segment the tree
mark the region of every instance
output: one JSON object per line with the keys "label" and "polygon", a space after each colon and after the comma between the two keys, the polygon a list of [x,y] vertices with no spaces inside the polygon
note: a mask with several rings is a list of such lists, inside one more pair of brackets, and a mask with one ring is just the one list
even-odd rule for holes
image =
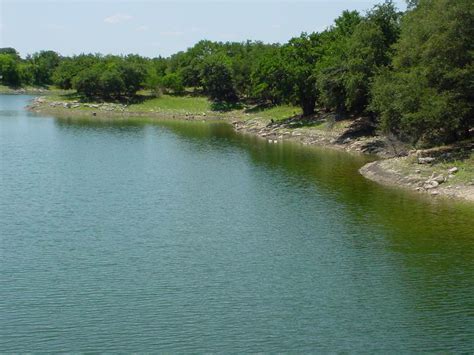
{"label": "tree", "polygon": [[10,86],[19,86],[21,83],[21,78],[18,63],[15,57],[11,54],[0,54],[0,79],[2,84]]}
{"label": "tree", "polygon": [[118,70],[123,81],[125,90],[125,94],[130,97],[136,94],[136,92],[142,88],[145,80],[146,72],[144,65],[128,60],[123,60],[118,66]]}
{"label": "tree", "polygon": [[344,80],[348,71],[348,49],[351,37],[362,19],[361,15],[356,11],[344,11],[341,16],[335,20],[335,25],[321,34],[321,50],[322,54],[315,67],[315,72],[319,94],[319,100],[321,105],[328,109],[333,109],[340,113],[347,111],[346,104],[346,100],[347,94]]}
{"label": "tree", "polygon": [[168,73],[162,77],[160,83],[163,88],[173,91],[176,94],[180,94],[184,92],[184,86],[182,76],[177,73]]}
{"label": "tree", "polygon": [[40,51],[39,53],[35,53],[30,59],[34,69],[34,83],[40,86],[49,85],[53,83],[52,77],[54,71],[59,64],[61,60],[59,54],[53,51],[47,50],[49,51]]}
{"label": "tree", "polygon": [[257,62],[250,77],[252,88],[252,96],[261,101],[269,101],[275,105],[289,100],[292,90],[292,85],[289,79],[289,75],[285,67],[285,62],[282,56],[281,49],[276,47],[261,57]]}
{"label": "tree", "polygon": [[0,54],[4,54],[12,56],[16,61],[20,61],[21,59],[20,55],[19,54],[16,49],[9,47],[3,47],[5,48],[0,48]]}
{"label": "tree", "polygon": [[300,37],[292,38],[287,44],[282,47],[282,53],[286,72],[290,84],[292,88],[288,98],[300,105],[303,111],[303,116],[314,114],[318,92],[316,84],[316,76],[314,72],[314,67],[321,56],[320,35],[316,33],[310,35],[303,33]]}
{"label": "tree", "polygon": [[236,102],[238,99],[235,87],[231,63],[230,59],[223,54],[220,53],[207,56],[202,63],[202,68],[200,74],[200,78],[205,92],[212,100],[231,103]]}
{"label": "tree", "polygon": [[85,69],[80,72],[73,78],[72,83],[73,87],[77,90],[78,93],[88,99],[92,99],[99,96],[101,93],[100,81],[100,77],[102,73],[102,68],[97,65],[90,68]]}
{"label": "tree", "polygon": [[474,11],[471,0],[420,0],[418,6],[407,13],[403,20],[400,39],[395,46],[396,52],[393,61],[393,70],[384,70],[374,81],[371,108],[380,115],[380,121],[383,128],[415,143],[432,144],[446,143],[468,136],[469,130],[474,124],[474,66],[473,62],[474,50]]}
{"label": "tree", "polygon": [[370,100],[370,82],[377,72],[382,68],[390,64],[391,59],[393,52],[390,47],[398,40],[400,30],[399,25],[400,15],[391,1],[387,1],[383,4],[377,5],[368,13],[367,17],[356,26],[349,40],[348,44],[346,60],[346,66],[347,70],[344,76],[344,86],[346,94],[345,105],[350,111],[357,112],[361,112],[365,111]]}
{"label": "tree", "polygon": [[116,99],[121,97],[122,93],[126,91],[126,87],[121,75],[119,71],[115,67],[107,70],[103,71],[99,78],[99,83],[100,95],[104,98],[116,98]]}
{"label": "tree", "polygon": [[77,74],[83,70],[90,68],[102,60],[104,59],[101,55],[81,54],[82,55],[75,56],[68,58],[63,58],[59,64],[55,69],[52,76],[52,80],[55,85],[62,89],[70,89],[73,87],[72,82],[74,78]]}

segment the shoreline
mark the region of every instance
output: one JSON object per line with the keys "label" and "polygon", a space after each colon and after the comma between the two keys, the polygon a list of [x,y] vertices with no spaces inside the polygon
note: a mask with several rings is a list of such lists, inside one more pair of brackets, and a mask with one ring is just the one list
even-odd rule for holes
{"label": "shoreline", "polygon": [[[236,132],[257,136],[273,144],[277,144],[282,141],[291,141],[306,145],[310,145],[346,151],[350,153],[371,155],[379,159],[365,165],[359,169],[359,173],[366,178],[379,184],[414,191],[434,198],[439,197],[474,202],[474,169],[468,158],[468,175],[462,179],[457,178],[457,163],[450,164],[427,156],[435,154],[439,148],[413,151],[406,145],[375,134],[364,135],[370,128],[370,123],[362,117],[337,123],[328,118],[316,115],[303,124],[300,117],[291,118],[282,122],[271,122],[256,115],[250,115],[241,111],[221,112],[203,112],[199,113],[173,110],[132,111],[126,105],[105,103],[101,104],[82,104],[63,101],[53,101],[41,96],[34,99],[27,109],[32,112],[60,117],[121,119],[148,118],[154,120],[217,121],[223,121],[231,124]],[[474,161],[474,143],[468,143],[466,150]],[[424,159],[430,163],[419,163]],[[449,168],[456,170],[450,173]],[[447,152],[442,154],[452,154]]]}

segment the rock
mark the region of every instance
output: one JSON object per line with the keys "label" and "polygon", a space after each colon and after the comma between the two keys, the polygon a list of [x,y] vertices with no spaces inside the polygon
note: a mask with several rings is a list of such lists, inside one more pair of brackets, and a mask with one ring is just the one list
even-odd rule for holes
{"label": "rock", "polygon": [[439,183],[437,181],[431,180],[429,180],[425,182],[423,186],[426,189],[431,189],[435,188],[439,186]]}
{"label": "rock", "polygon": [[273,140],[273,143],[278,143],[278,141],[277,140]]}
{"label": "rock", "polygon": [[451,174],[454,174],[458,172],[458,168],[457,167],[453,167],[449,169],[448,168],[448,172]]}
{"label": "rock", "polygon": [[431,191],[430,194],[433,195],[437,195],[440,193],[437,191]]}
{"label": "rock", "polygon": [[268,143],[273,143],[273,141],[274,140],[270,139],[269,138]]}
{"label": "rock", "polygon": [[416,168],[415,173],[420,174],[421,172],[421,170],[420,169],[417,169]]}
{"label": "rock", "polygon": [[445,182],[445,177],[443,175],[439,175],[437,176],[432,178],[432,181],[435,181],[439,183],[440,184],[444,182]]}
{"label": "rock", "polygon": [[431,157],[419,157],[418,160],[418,164],[427,164],[431,163],[435,161],[435,158]]}

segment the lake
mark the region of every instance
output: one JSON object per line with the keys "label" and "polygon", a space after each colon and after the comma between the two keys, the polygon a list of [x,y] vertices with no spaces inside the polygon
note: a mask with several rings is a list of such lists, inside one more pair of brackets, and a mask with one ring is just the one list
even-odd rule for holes
{"label": "lake", "polygon": [[35,115],[23,110],[31,96],[0,96],[0,352],[150,352],[402,352],[421,351],[474,352],[474,205],[449,201],[384,187],[364,179],[357,171],[369,158],[291,143],[269,144],[261,139],[235,133],[230,125],[217,122],[158,122],[139,120],[62,119]]}

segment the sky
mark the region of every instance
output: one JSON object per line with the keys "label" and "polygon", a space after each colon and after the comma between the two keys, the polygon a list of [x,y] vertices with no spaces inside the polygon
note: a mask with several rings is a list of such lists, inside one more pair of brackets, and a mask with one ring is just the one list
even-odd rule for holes
{"label": "sky", "polygon": [[[240,0],[180,0],[176,1],[144,0],[0,0],[0,47],[15,47],[22,56],[46,49],[56,51],[63,55],[86,53],[121,54],[133,53],[150,57],[167,56],[190,47],[200,40],[231,41],[259,40],[269,43],[283,43],[303,32],[321,31],[330,26],[344,9],[357,10],[363,13],[383,0],[302,0],[298,1]],[[405,10],[405,0],[394,0],[399,9]]]}

